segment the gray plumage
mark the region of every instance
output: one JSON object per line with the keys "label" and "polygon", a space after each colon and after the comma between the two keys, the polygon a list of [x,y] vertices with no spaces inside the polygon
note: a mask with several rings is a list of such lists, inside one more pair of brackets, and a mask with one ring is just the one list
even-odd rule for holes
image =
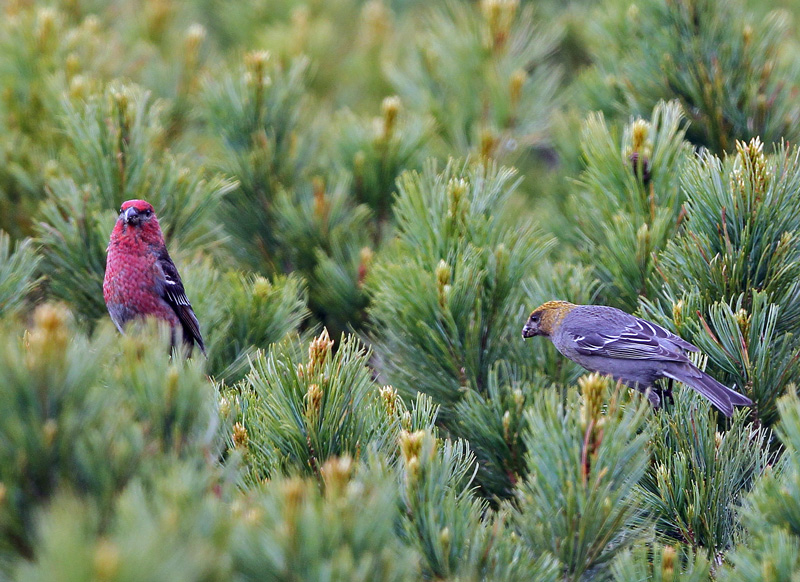
{"label": "gray plumage", "polygon": [[[726,416],[733,415],[733,405],[752,406],[752,400],[722,384],[698,368],[689,359],[686,353],[699,351],[697,347],[660,326],[608,306],[575,305],[561,301],[546,303],[531,314],[522,332],[524,338],[539,335],[549,337],[559,352],[588,370],[610,375],[625,384],[644,391],[661,378],[676,380],[688,385],[708,400]],[[650,399],[657,406],[661,403],[657,392],[650,391]]]}

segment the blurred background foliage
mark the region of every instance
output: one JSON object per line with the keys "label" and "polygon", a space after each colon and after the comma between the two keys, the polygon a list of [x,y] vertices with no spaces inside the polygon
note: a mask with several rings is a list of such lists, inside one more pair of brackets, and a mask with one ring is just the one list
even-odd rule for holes
{"label": "blurred background foliage", "polygon": [[[242,0],[4,0],[0,20],[0,580],[301,580],[780,581],[800,578],[800,172],[800,61],[797,0],[567,0]],[[543,340],[523,343],[518,334],[529,310],[550,298],[612,305],[661,323],[701,348],[700,365],[756,402],[727,421],[691,391],[676,385],[674,402],[655,412],[641,395],[580,370]],[[206,339],[207,359],[168,355],[168,333],[151,321],[121,337],[110,323],[102,298],[106,246],[120,202],[141,197],[153,203]]]}

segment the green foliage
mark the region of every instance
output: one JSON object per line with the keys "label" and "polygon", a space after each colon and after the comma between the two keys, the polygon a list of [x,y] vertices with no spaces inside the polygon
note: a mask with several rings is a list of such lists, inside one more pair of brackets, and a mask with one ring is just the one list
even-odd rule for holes
{"label": "green foliage", "polygon": [[42,221],[37,225],[38,240],[42,246],[42,268],[53,296],[67,303],[90,324],[106,313],[102,297],[102,282],[105,270],[105,253],[113,224],[113,212],[127,199],[146,199],[154,205],[168,245],[187,249],[212,248],[220,245],[222,232],[217,216],[222,197],[232,188],[232,184],[220,178],[204,179],[202,168],[186,159],[159,152],[165,145],[165,130],[161,123],[163,112],[142,90],[128,86],[113,86],[90,101],[77,105],[70,102],[65,103],[64,130],[69,146],[61,169],[52,168],[48,181],[48,199],[41,206]]}
{"label": "green foliage", "polygon": [[526,473],[525,455],[527,450],[523,437],[528,425],[524,412],[532,403],[532,398],[544,382],[539,379],[532,381],[506,362],[500,361],[489,373],[486,395],[473,390],[468,391],[462,400],[456,404],[454,411],[454,422],[449,425],[450,431],[467,440],[470,444],[477,459],[478,469],[476,480],[485,496],[492,498],[506,498],[512,495],[514,486]]}
{"label": "green foliage", "polygon": [[755,398],[759,420],[769,424],[775,419],[774,401],[797,376],[797,327],[800,315],[797,307],[798,283],[796,244],[800,213],[795,194],[800,173],[797,148],[780,147],[773,156],[766,156],[758,139],[748,144],[740,144],[736,155],[723,162],[714,155],[703,155],[688,163],[682,182],[687,193],[685,230],[671,241],[658,259],[658,269],[664,280],[659,303],[645,303],[645,311],[683,334],[709,355],[712,369],[726,373],[725,383],[735,383]]}
{"label": "green foliage", "polygon": [[237,513],[241,516],[241,525],[235,529],[232,557],[235,569],[244,581],[276,580],[389,581],[408,581],[416,579],[418,555],[395,536],[397,490],[392,476],[384,467],[356,465],[350,457],[329,459],[320,469],[324,483],[320,492],[319,483],[294,477],[270,482],[246,498]]}
{"label": "green foliage", "polygon": [[742,0],[695,0],[690,2],[670,2],[646,1],[631,7],[630,3],[609,1],[600,17],[604,28],[591,50],[622,96],[621,103],[614,104],[641,114],[648,111],[660,100],[678,99],[691,122],[688,136],[691,142],[707,147],[717,154],[733,150],[736,140],[748,140],[759,135],[766,143],[776,143],[784,139],[796,142],[800,110],[795,101],[797,60],[785,58],[791,29],[786,12],[773,12],[759,20],[749,14]]}
{"label": "green foliage", "polygon": [[88,84],[88,76],[103,76],[108,64],[105,60],[114,41],[99,28],[97,18],[87,18],[81,22],[71,22],[66,12],[52,6],[42,6],[37,3],[13,2],[5,5],[0,30],[0,85],[3,89],[0,99],[0,133],[4,136],[0,143],[0,227],[16,238],[30,234],[37,206],[45,197],[43,167],[51,157],[53,148],[62,141],[57,120],[61,110],[60,101],[61,93],[75,87]]}
{"label": "green foliage", "polygon": [[168,144],[163,103],[154,102],[146,91],[134,86],[111,84],[102,96],[77,104],[69,101],[65,102],[64,129],[69,146],[69,157],[64,170],[67,177],[81,187],[89,190],[92,204],[97,209],[118,209],[123,200],[146,199],[154,206],[167,243],[178,242],[184,249],[220,245],[222,232],[217,217],[223,196],[234,188],[234,184],[218,177],[207,180],[204,176],[204,169],[186,158],[161,151]]}
{"label": "green foliage", "polygon": [[653,422],[651,442],[652,464],[640,483],[646,504],[656,520],[656,528],[659,536],[685,544],[697,552],[704,551],[709,558],[715,560],[731,547],[741,529],[737,519],[737,509],[744,494],[752,488],[754,482],[775,459],[769,448],[770,431],[746,422],[746,414],[738,412],[725,432],[718,430],[717,415],[706,401],[685,390],[675,396],[674,407],[657,415]]}
{"label": "green foliage", "polygon": [[702,554],[676,548],[672,546],[663,546],[657,543],[651,550],[646,546],[641,545],[632,550],[626,550],[617,557],[611,567],[616,582],[670,582],[677,579],[683,582],[705,582],[709,580],[711,564]]}
{"label": "green foliage", "polygon": [[226,199],[222,216],[228,231],[236,240],[238,258],[252,268],[269,271],[278,268],[281,257],[273,221],[276,198],[282,189],[294,185],[310,171],[316,148],[316,134],[309,121],[310,109],[304,94],[307,81],[308,60],[299,57],[286,66],[270,57],[268,53],[258,51],[247,54],[237,74],[209,80],[204,90],[207,122],[219,141],[219,167],[238,181],[238,186]]}
{"label": "green foliage", "polygon": [[[800,213],[797,133],[798,38],[785,17],[800,10],[797,0],[763,3],[740,0],[543,1],[489,0],[432,5],[413,0],[250,1],[188,0],[77,1],[11,0],[0,8],[0,525],[1,580],[437,580],[441,582],[607,580],[781,580],[799,576],[798,482],[800,351]],[[611,304],[658,322],[700,347],[697,363],[756,402],[727,420],[687,388],[655,412],[638,392],[595,378],[581,380],[582,396],[571,386],[583,371],[543,338],[523,343],[519,331],[531,308],[552,299]],[[120,335],[106,319],[101,286],[115,209],[130,197],[153,202],[205,338],[209,357],[169,352],[169,329],[147,320]]]}
{"label": "green foliage", "polygon": [[683,194],[679,186],[683,169],[690,159],[690,146],[684,139],[683,117],[677,102],[656,104],[650,122],[639,118],[626,125],[621,142],[608,126],[601,115],[593,115],[586,122],[581,140],[586,166],[579,184],[580,192],[571,205],[576,216],[575,225],[579,230],[579,243],[585,263],[595,265],[596,275],[603,284],[601,302],[631,311],[635,309],[639,296],[652,297],[660,286],[653,276],[657,267],[654,259],[676,232],[681,222]]}
{"label": "green foliage", "polygon": [[370,451],[393,451],[400,427],[408,429],[431,426],[436,410],[426,405],[427,414],[420,418],[410,413],[391,387],[380,388],[373,380],[367,365],[370,352],[354,337],[344,337],[336,352],[326,331],[309,343],[307,357],[301,357],[298,343],[287,341],[273,345],[266,354],[260,353],[253,359],[251,373],[226,395],[226,407],[234,407],[237,422],[233,429],[230,446],[244,453],[247,482],[251,484],[282,473],[295,472],[319,476],[322,465],[331,457],[348,455],[357,460]]}
{"label": "green foliage", "polygon": [[795,194],[800,186],[800,149],[781,146],[772,157],[764,154],[761,142],[757,138],[748,144],[739,144],[736,155],[723,161],[711,154],[701,155],[689,164],[683,176],[683,186],[686,191],[686,231],[674,239],[659,259],[659,266],[664,278],[665,296],[678,299],[687,290],[696,289],[704,305],[745,293],[745,308],[750,305],[749,295],[756,291],[765,291],[782,310],[778,329],[795,329],[800,319],[797,297],[800,286],[797,235],[800,219],[800,202]]}
{"label": "green foliage", "polygon": [[346,330],[348,325],[359,326],[368,300],[362,286],[371,255],[369,234],[373,229],[370,210],[365,204],[355,204],[345,179],[340,178],[328,187],[320,180],[299,186],[294,191],[283,191],[276,200],[274,222],[275,236],[282,250],[281,255],[285,271],[294,271],[304,276],[310,289],[309,304],[312,311],[323,324],[340,333]]}
{"label": "green foliage", "polygon": [[41,268],[52,296],[68,305],[80,316],[80,320],[88,327],[107,312],[103,298],[102,286],[105,270],[106,258],[105,253],[114,223],[113,210],[100,208],[90,202],[90,186],[80,187],[72,180],[60,179],[49,184],[52,192],[51,204],[44,205],[41,212],[43,220],[37,225],[38,236],[36,241],[41,245],[42,253]]}
{"label": "green foliage", "polygon": [[800,569],[797,552],[800,542],[800,401],[795,393],[791,392],[779,400],[778,405],[781,422],[777,424],[776,431],[785,449],[781,462],[768,470],[745,501],[741,519],[751,535],[730,554],[730,565],[721,572],[720,579],[728,581],[773,580],[786,580],[797,576]]}
{"label": "green foliage", "polygon": [[398,436],[401,456],[403,527],[405,540],[422,555],[422,571],[424,576],[450,580],[521,580],[532,579],[555,582],[557,578],[556,562],[550,554],[534,554],[521,544],[505,513],[490,514],[486,502],[479,499],[470,486],[476,472],[475,461],[465,441],[439,440],[431,430],[403,431]]}
{"label": "green foliage", "polygon": [[215,404],[212,388],[196,363],[187,362],[176,355],[171,361],[168,357],[169,334],[132,335],[124,340],[121,353],[115,351],[109,326],[90,341],[70,327],[66,310],[44,305],[35,312],[35,326],[22,338],[18,330],[7,329],[3,334],[0,422],[0,479],[4,501],[0,506],[0,549],[12,548],[23,556],[30,556],[33,513],[62,487],[70,488],[95,503],[102,519],[107,517],[114,496],[143,466],[167,457],[171,460],[198,456],[203,451],[214,454],[219,445]]}
{"label": "green foliage", "polygon": [[588,580],[604,576],[612,558],[645,536],[649,524],[646,504],[637,490],[637,483],[646,473],[648,458],[647,443],[654,436],[645,422],[649,408],[644,399],[629,401],[627,388],[619,386],[612,394],[609,381],[595,374],[579,379],[581,395],[570,389],[565,402],[556,391],[544,391],[534,396],[532,404],[526,411],[527,428],[523,434],[527,449],[528,477],[519,485],[517,505],[514,510],[515,523],[522,539],[537,556],[550,551],[558,560],[563,580]]}
{"label": "green foliage", "polygon": [[194,310],[202,322],[201,329],[205,342],[208,356],[206,369],[218,379],[231,383],[241,379],[249,369],[249,359],[257,349],[266,349],[271,343],[276,343],[297,332],[308,316],[307,294],[303,284],[297,276],[276,276],[269,280],[259,275],[230,271],[224,272],[214,267],[208,259],[180,266],[185,287],[189,290]]}
{"label": "green foliage", "polygon": [[386,97],[381,104],[381,118],[360,119],[349,111],[342,113],[331,130],[334,135],[335,144],[332,150],[338,158],[337,163],[353,176],[353,191],[356,199],[368,205],[381,220],[385,221],[391,214],[392,196],[397,178],[403,171],[420,169],[426,152],[426,146],[432,132],[431,123],[421,118],[404,112],[399,97]]}
{"label": "green foliage", "polygon": [[398,183],[399,195],[394,207],[399,229],[397,240],[374,265],[369,281],[373,302],[370,311],[377,350],[387,377],[403,394],[425,393],[444,406],[445,416],[468,388],[486,393],[490,369],[501,359],[524,366],[526,359],[518,333],[523,316],[522,283],[535,275],[535,264],[547,245],[530,226],[509,215],[506,204],[514,185],[511,171],[483,165],[459,166],[453,161],[441,172],[437,172],[434,164],[428,164],[422,174],[405,173]]}
{"label": "green foliage", "polygon": [[168,579],[188,582],[198,580],[221,581],[231,579],[231,560],[228,554],[232,525],[227,517],[229,510],[222,501],[211,493],[207,474],[178,464],[150,484],[134,479],[113,502],[113,520],[106,522],[89,501],[66,494],[61,494],[38,520],[39,538],[35,562],[21,564],[14,579],[20,582],[30,582],[60,579],[78,580],[153,581]]}
{"label": "green foliage", "polygon": [[9,235],[4,232],[0,231],[0,316],[13,313],[20,309],[27,296],[38,284],[35,274],[40,258],[36,253],[31,240],[26,240],[12,246]]}
{"label": "green foliage", "polygon": [[[545,142],[559,76],[549,60],[559,35],[558,29],[543,30],[535,25],[531,5],[521,9],[515,0],[484,0],[478,4],[450,2],[430,10],[424,27],[401,55],[400,64],[390,68],[389,75],[397,92],[413,111],[432,116],[445,143],[448,155],[462,156],[473,154],[500,159],[517,157],[520,150]],[[469,94],[477,98],[466,99]]]}
{"label": "green foliage", "polygon": [[735,385],[746,391],[755,402],[754,409],[758,420],[770,426],[777,418],[776,401],[787,388],[791,392],[793,383],[800,379],[800,369],[798,365],[797,342],[792,333],[779,333],[776,327],[781,312],[777,305],[767,303],[767,294],[754,292],[752,296],[752,304],[749,311],[744,308],[745,296],[741,294],[735,304],[722,303],[713,305],[709,311],[709,324],[711,333],[697,337],[698,345],[720,369],[724,370]]}

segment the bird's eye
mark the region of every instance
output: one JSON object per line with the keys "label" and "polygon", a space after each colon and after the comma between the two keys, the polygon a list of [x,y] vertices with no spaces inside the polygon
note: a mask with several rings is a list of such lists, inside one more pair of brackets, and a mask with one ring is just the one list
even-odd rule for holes
{"label": "bird's eye", "polygon": [[121,206],[118,212],[120,215],[123,211],[123,208]]}
{"label": "bird's eye", "polygon": [[538,323],[540,319],[540,315],[538,314],[532,314],[530,318],[531,322],[534,323]]}
{"label": "bird's eye", "polygon": [[152,210],[148,209],[145,209],[142,214],[147,217],[151,215],[152,214]]}

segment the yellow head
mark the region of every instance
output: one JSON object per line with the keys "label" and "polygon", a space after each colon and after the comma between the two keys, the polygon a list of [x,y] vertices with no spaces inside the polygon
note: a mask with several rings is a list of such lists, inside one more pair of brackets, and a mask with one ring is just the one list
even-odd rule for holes
{"label": "yellow head", "polygon": [[550,336],[564,318],[577,305],[564,301],[548,301],[537,308],[532,312],[522,330],[522,335],[523,339],[540,335],[545,336]]}

